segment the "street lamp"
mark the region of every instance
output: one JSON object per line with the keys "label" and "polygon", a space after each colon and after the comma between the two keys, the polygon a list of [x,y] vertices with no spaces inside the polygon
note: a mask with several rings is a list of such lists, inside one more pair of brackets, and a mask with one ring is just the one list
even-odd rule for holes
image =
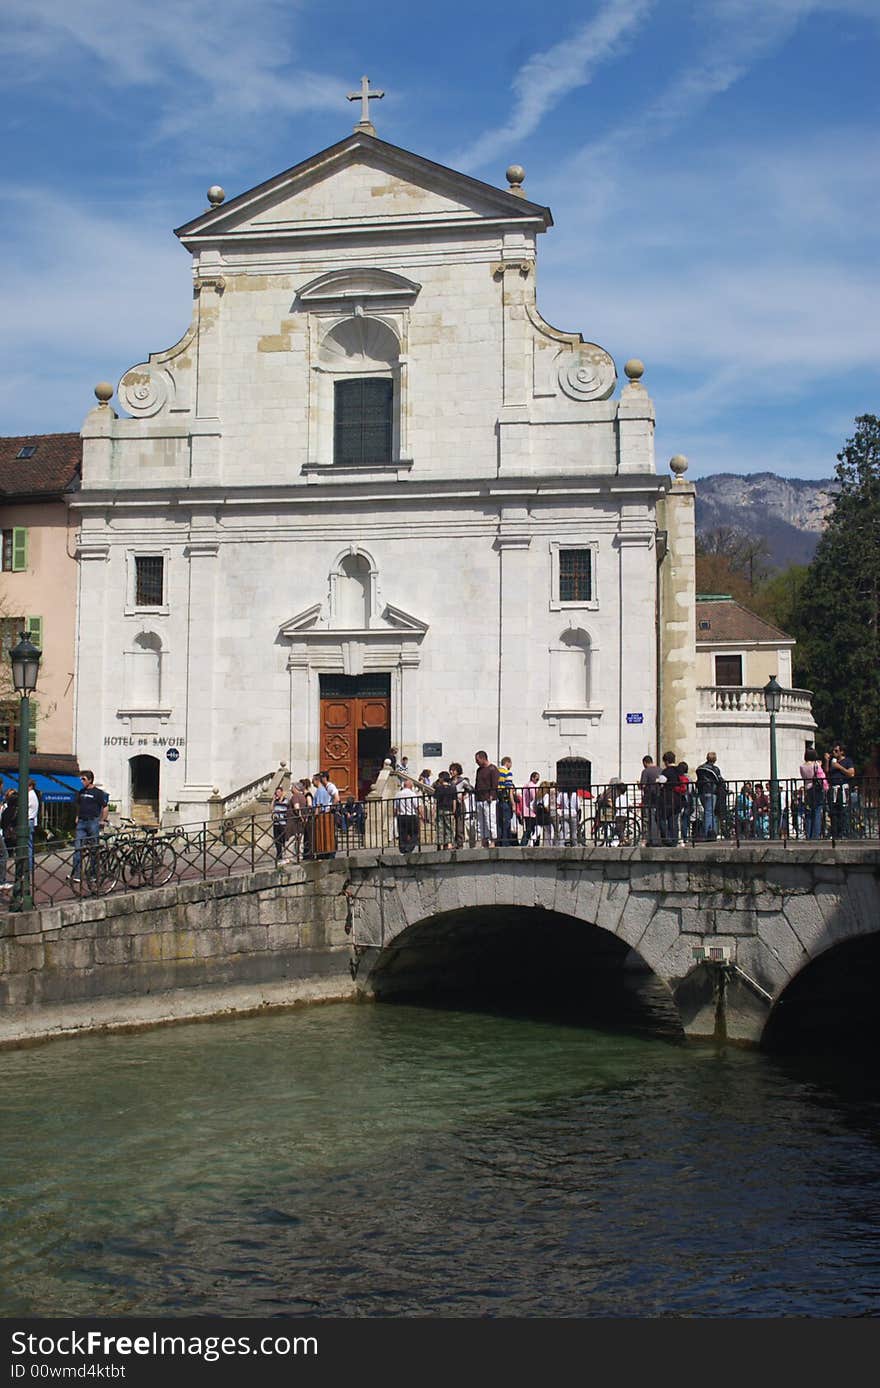
{"label": "street lamp", "polygon": [[770,716],[770,836],[775,839],[779,833],[780,810],[776,737],[776,716],[780,710],[783,691],[774,674],[763,689],[765,708]]}
{"label": "street lamp", "polygon": [[30,696],[36,688],[42,652],[29,639],[26,633],[21,633],[19,642],[10,652],[14,688],[20,697],[18,787],[18,813],[15,886],[11,910],[31,910],[34,904],[32,891],[28,799],[30,715]]}

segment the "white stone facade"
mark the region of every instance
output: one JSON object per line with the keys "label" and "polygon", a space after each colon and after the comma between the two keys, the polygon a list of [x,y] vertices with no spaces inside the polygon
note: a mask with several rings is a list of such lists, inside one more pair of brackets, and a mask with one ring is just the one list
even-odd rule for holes
{"label": "white stone facade", "polygon": [[[637,778],[643,753],[657,751],[658,515],[671,485],[654,470],[652,404],[636,372],[615,399],[615,364],[604,350],[546,325],[535,303],[536,237],[552,223],[548,209],[428,162],[361,132],[178,230],[194,261],[194,322],[180,343],[124,375],[117,396],[129,419],[100,404],[83,425],[76,748],[125,811],[132,797],[131,758],[148,756],[160,762],[159,808],[177,804],[182,821],[202,818],[214,787],[225,796],[286,760],[297,777],[320,763],[320,676],[381,674],[390,680],[390,737],[416,770],[459,760],[470,769],[476,748],[512,757],[518,781],[534,769],[552,777],[561,757],[586,757],[594,780]],[[392,447],[383,462],[344,466],[334,459],[334,391],[338,382],[360,378],[391,381]],[[590,597],[567,603],[560,591],[560,550],[589,553]],[[162,592],[147,602],[137,588],[144,560],[161,561]]]}

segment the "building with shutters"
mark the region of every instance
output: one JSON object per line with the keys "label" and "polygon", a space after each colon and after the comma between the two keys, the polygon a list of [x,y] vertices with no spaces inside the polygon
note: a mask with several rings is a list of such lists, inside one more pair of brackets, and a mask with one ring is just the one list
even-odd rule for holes
{"label": "building with shutters", "polygon": [[2,569],[0,591],[0,771],[17,769],[19,701],[12,688],[9,653],[24,630],[43,651],[38,689],[31,703],[31,766],[36,771],[71,773],[77,770],[74,752],[74,690],[77,574],[75,518],[69,504],[80,485],[81,438],[75,433],[0,438],[0,527],[2,531]]}
{"label": "building with shutters", "polygon": [[627,362],[624,385],[605,349],[543,320],[536,298],[537,240],[553,226],[550,210],[524,193],[522,170],[514,166],[499,189],[378,139],[366,114],[351,136],[236,196],[209,189],[209,207],[175,232],[193,264],[194,316],[182,340],[126,372],[116,390],[104,385],[84,425],[79,547],[78,751],[125,809],[140,801],[197,821],[216,794],[227,798],[285,760],[297,777],[325,766],[343,791],[366,792],[392,743],[418,768],[472,763],[475,749],[512,757],[518,780],[533,770],[585,782],[637,777],[643,755],[669,745],[695,756],[694,495],[678,459],[676,477],[657,475],[653,449],[654,411],[638,361]]}

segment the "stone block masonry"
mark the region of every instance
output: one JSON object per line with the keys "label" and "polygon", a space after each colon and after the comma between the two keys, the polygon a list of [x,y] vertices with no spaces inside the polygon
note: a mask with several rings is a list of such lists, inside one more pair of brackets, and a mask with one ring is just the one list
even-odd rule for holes
{"label": "stone block masonry", "polygon": [[486,913],[527,912],[536,952],[543,948],[543,925],[553,914],[608,933],[631,947],[671,992],[687,1036],[713,1036],[717,1022],[712,957],[727,971],[726,1035],[757,1043],[775,1003],[801,970],[833,946],[877,932],[880,921],[880,849],[772,844],[752,848],[715,845],[685,849],[554,848],[528,854],[517,848],[419,854],[416,858],[373,853],[99,899],[82,899],[48,909],[6,916],[0,927],[0,1045],[19,1045],[42,1039],[379,995],[382,970],[390,952],[430,934],[449,955],[469,919],[476,939]]}

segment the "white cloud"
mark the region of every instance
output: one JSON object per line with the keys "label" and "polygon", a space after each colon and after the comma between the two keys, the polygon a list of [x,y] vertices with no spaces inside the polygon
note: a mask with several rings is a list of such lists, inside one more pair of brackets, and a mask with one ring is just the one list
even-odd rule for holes
{"label": "white cloud", "polygon": [[[5,262],[15,265],[19,283],[27,285],[27,293],[6,296],[3,333],[0,337],[0,396],[6,433],[77,429],[92,403],[92,388],[100,378],[114,381],[151,352],[173,346],[189,325],[192,303],[190,258],[168,230],[172,217],[161,209],[126,206],[124,212],[97,212],[67,198],[61,217],[38,189],[0,186],[0,197],[7,210],[0,249]],[[9,384],[27,381],[28,389]]]}
{"label": "white cloud", "polygon": [[343,83],[302,63],[296,44],[296,0],[179,0],[149,4],[127,0],[4,0],[0,18],[5,83],[45,82],[50,75],[56,88],[87,98],[98,82],[117,89],[148,88],[157,94],[155,134],[172,137],[211,118],[232,134],[237,122],[331,107],[343,102]]}
{"label": "white cloud", "polygon": [[571,35],[529,59],[514,77],[513,86],[516,102],[509,120],[503,125],[484,132],[468,148],[453,159],[453,166],[466,170],[480,167],[533,132],[547,113],[572,91],[589,83],[598,64],[619,57],[636,35],[639,27],[653,4],[653,0],[606,0],[594,17]]}

